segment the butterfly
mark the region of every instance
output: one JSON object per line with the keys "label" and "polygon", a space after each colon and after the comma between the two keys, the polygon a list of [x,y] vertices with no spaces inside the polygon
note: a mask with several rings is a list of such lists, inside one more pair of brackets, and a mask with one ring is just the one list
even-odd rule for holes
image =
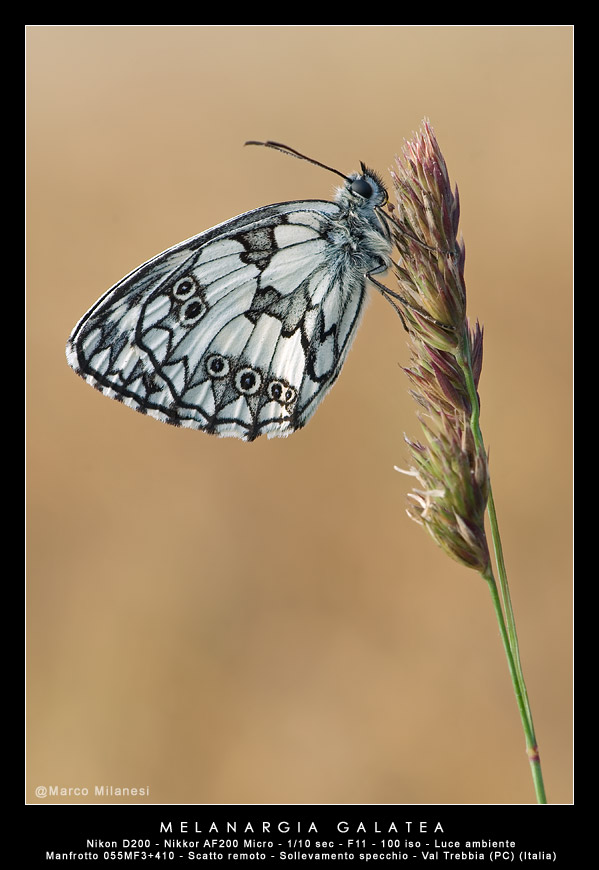
{"label": "butterfly", "polygon": [[163,422],[250,441],[261,435],[286,436],[305,425],[339,375],[363,313],[369,283],[395,296],[372,276],[386,272],[391,263],[392,237],[385,205],[389,196],[380,177],[365,166],[348,176],[281,143],[269,141],[245,143],[267,146],[313,163],[344,178],[333,202],[314,200],[284,202],[257,208],[220,224],[166,250],[128,274],[97,301],[74,327],[66,347],[67,361],[74,371],[104,394]]}

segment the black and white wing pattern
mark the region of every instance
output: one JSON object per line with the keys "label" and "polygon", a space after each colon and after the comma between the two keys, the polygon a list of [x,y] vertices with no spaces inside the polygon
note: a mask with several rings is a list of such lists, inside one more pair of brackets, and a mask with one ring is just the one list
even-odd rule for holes
{"label": "black and white wing pattern", "polygon": [[376,176],[363,167],[363,172],[348,176],[335,201],[298,201],[262,207],[239,216],[163,252],[129,274],[99,299],[74,328],[67,345],[67,363],[99,391],[163,422],[250,441],[260,435],[285,436],[305,425],[339,374],[356,331],[364,305],[368,275],[387,270],[390,256],[389,233],[376,211],[386,200],[386,191]]}

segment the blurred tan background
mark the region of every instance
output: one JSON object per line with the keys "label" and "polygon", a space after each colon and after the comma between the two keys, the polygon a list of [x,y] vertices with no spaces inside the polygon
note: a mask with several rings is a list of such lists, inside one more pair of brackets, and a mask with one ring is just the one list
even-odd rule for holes
{"label": "blurred tan background", "polygon": [[28,407],[28,801],[40,785],[90,789],[90,797],[60,799],[66,802],[94,802],[94,785],[151,789],[135,803],[534,803],[521,726],[488,591],[477,575],[450,561],[404,513],[409,480],[392,470],[408,461],[402,436],[420,432],[401,366],[409,362],[405,336],[389,305],[374,293],[341,377],[306,429],[289,438],[248,444],[167,427],[102,397],[67,368],[63,349],[71,328],[96,299],[123,275],[165,248],[250,208],[289,199],[330,198],[337,179],[316,167],[267,150],[242,148],[245,139],[275,138],[349,173],[363,160],[385,175],[402,143],[429,117],[461,195],[470,317],[485,323],[482,415],[522,652],[550,802],[571,802],[571,188],[572,34],[569,26],[31,26],[27,28]]}

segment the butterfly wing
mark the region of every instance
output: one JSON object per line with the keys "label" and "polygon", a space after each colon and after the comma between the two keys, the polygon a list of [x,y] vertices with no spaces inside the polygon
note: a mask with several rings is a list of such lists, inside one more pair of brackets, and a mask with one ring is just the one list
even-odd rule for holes
{"label": "butterfly wing", "polygon": [[67,360],[73,369],[101,392],[161,421],[251,441],[261,434],[284,437],[305,424],[337,377],[353,339],[365,299],[364,273],[345,268],[346,257],[340,255],[337,205],[323,200],[279,204],[256,209],[169,249],[132,272],[99,299],[75,327],[67,345]]}

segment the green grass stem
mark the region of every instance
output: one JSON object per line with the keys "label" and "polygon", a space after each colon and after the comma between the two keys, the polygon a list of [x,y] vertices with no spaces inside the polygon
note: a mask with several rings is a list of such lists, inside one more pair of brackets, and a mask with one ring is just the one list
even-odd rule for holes
{"label": "green grass stem", "polygon": [[[497,516],[490,479],[487,510],[499,582],[499,590],[490,564],[482,574],[488,585],[505,651],[525,736],[527,753],[529,761],[538,804],[547,804],[539,752],[533,722],[532,713],[522,669],[515,622]],[[472,371],[470,355],[470,342],[467,334],[461,344],[457,358],[464,374],[472,409],[470,423],[476,446],[479,450],[484,451],[484,443],[480,426],[480,405]]]}

